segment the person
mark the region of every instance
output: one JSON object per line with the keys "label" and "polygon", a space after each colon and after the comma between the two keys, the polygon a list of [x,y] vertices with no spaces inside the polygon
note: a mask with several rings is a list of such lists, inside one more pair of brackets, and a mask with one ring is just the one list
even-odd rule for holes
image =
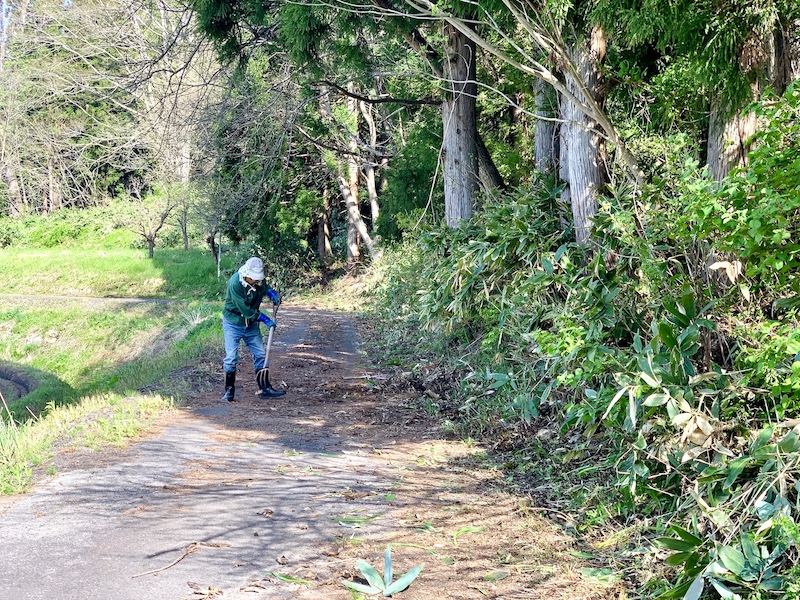
{"label": "person", "polygon": [[[276,327],[276,323],[268,316],[260,312],[261,301],[266,297],[277,307],[281,300],[277,292],[266,285],[263,261],[257,257],[251,257],[232,275],[227,284],[222,320],[225,348],[225,357],[223,361],[223,368],[225,375],[225,392],[221,400],[231,402],[235,400],[235,383],[239,354],[240,341],[243,341],[252,354],[255,373],[263,368],[268,369],[268,365],[264,364],[266,352],[260,327],[261,322],[267,327]],[[264,377],[257,377],[260,390],[257,397],[264,399],[282,396],[287,392],[274,389],[270,383],[267,369]]]}

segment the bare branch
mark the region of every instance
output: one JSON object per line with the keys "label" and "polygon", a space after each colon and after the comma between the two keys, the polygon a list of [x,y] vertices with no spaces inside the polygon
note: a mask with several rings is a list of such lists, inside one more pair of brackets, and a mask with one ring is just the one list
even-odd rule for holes
{"label": "bare branch", "polygon": [[387,96],[375,98],[353,93],[334,82],[327,80],[321,80],[320,84],[334,89],[346,96],[371,104],[378,104],[387,103],[402,104],[414,106],[419,105],[440,105],[442,100],[430,98],[418,99],[396,98]]}

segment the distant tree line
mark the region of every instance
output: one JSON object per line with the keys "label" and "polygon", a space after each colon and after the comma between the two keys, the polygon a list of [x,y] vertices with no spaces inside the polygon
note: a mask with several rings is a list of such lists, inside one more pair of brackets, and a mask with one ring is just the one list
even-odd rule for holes
{"label": "distant tree line", "polygon": [[0,207],[11,216],[93,205],[118,197],[158,205],[147,210],[173,216],[190,186],[193,208],[182,215],[202,222],[212,252],[221,232],[235,242],[248,239],[315,254],[322,264],[344,254],[350,267],[422,222],[444,221],[451,227],[471,218],[476,207],[535,177],[549,177],[560,192],[564,226],[579,243],[587,243],[598,204],[611,187],[626,181],[635,190],[664,175],[664,167],[683,153],[697,157],[717,180],[747,160],[748,140],[758,123],[748,105],[769,89],[779,94],[800,74],[800,9],[794,0],[702,0],[623,2],[618,0],[535,2],[508,0],[318,2],[194,0],[187,6],[173,0],[142,1],[93,0],[3,4],[0,25]]}

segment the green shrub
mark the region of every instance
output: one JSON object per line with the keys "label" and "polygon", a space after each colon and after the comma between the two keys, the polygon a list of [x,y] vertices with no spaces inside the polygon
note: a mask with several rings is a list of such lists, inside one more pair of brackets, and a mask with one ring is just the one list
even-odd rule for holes
{"label": "green shrub", "polygon": [[800,330],[797,326],[797,319],[791,319],[788,323],[768,322],[760,322],[748,325],[742,324],[736,338],[741,339],[735,362],[737,369],[742,373],[741,384],[751,389],[762,389],[770,391],[759,408],[764,419],[773,417],[781,420],[796,415],[800,409]]}
{"label": "green shrub", "polygon": [[[665,565],[673,575],[655,586],[663,598],[700,597],[702,588],[732,599],[735,594],[753,599],[789,591],[797,552],[796,523],[800,522],[800,434],[791,428],[800,407],[800,341],[796,307],[791,302],[775,303],[767,320],[760,306],[776,297],[796,298],[800,169],[796,101],[792,91],[780,112],[762,111],[767,124],[748,165],[716,188],[690,164],[682,176],[647,187],[639,197],[630,188],[611,188],[594,219],[592,245],[578,248],[562,231],[557,190],[540,182],[479,208],[472,220],[455,229],[428,229],[415,246],[407,239],[385,274],[379,295],[386,326],[394,329],[390,361],[401,362],[400,349],[411,355],[411,373],[421,371],[415,364],[439,364],[458,373],[450,402],[466,434],[490,437],[492,443],[535,444],[518,425],[534,423],[545,403],[556,407],[563,426],[564,463],[595,452],[591,468],[613,471],[602,494],[625,519],[646,516],[653,527],[652,554],[669,552]],[[746,263],[743,276],[732,271],[722,284],[706,271],[710,249]]]}
{"label": "green shrub", "polygon": [[678,223],[697,237],[706,240],[717,250],[729,253],[744,264],[744,272],[753,288],[753,293],[762,294],[770,301],[783,296],[800,296],[800,157],[800,83],[789,88],[783,97],[754,106],[763,127],[755,134],[748,166],[735,170],[718,186],[700,181],[690,185],[682,203],[683,216]]}
{"label": "green shrub", "polygon": [[89,248],[104,247],[109,248],[130,247],[134,236],[132,232],[121,229],[119,216],[126,211],[125,203],[115,203],[108,206],[84,208],[83,209],[71,208],[60,209],[48,214],[27,216],[23,218],[3,218],[0,227],[0,246],[44,248],[65,247],[80,247]]}
{"label": "green shrub", "polygon": [[9,217],[0,217],[0,248],[10,247],[20,236],[20,230],[18,221]]}
{"label": "green shrub", "polygon": [[[421,318],[432,326],[440,326],[447,332],[473,327],[482,328],[497,323],[502,324],[509,308],[524,310],[535,286],[540,286],[561,261],[569,262],[570,255],[565,244],[567,240],[558,223],[557,192],[541,181],[533,186],[519,190],[512,201],[490,204],[471,220],[454,229],[444,228],[432,230],[421,237],[421,252],[427,260],[419,279],[426,284],[419,292]],[[531,314],[536,314],[540,304],[546,303],[546,298],[536,300],[530,308]]]}

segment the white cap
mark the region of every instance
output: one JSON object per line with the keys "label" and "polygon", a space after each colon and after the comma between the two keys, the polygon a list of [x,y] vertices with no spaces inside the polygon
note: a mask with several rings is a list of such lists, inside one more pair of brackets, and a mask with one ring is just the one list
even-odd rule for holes
{"label": "white cap", "polygon": [[265,278],[263,261],[257,257],[252,257],[246,261],[246,263],[239,269],[239,273],[244,277],[248,277],[254,280],[262,280]]}

